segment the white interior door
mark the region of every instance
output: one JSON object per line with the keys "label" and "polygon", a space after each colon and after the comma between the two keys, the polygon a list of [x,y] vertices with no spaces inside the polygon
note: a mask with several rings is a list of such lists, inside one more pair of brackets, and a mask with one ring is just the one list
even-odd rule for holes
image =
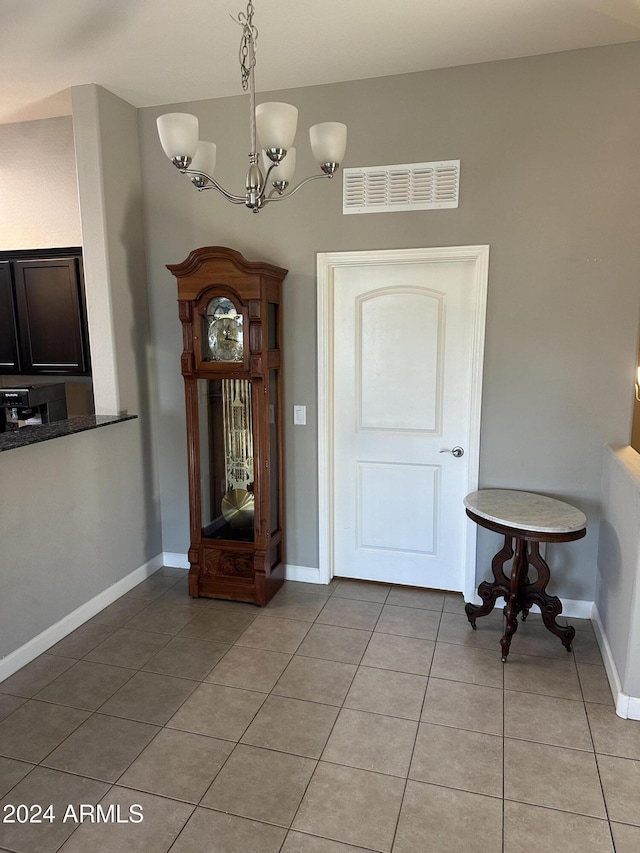
{"label": "white interior door", "polygon": [[[325,316],[320,324],[321,374],[320,391],[328,403],[321,420],[321,462],[327,469],[321,480],[321,502],[324,508],[327,574],[472,593],[475,581],[475,534],[464,513],[463,496],[477,487],[482,359],[489,247],[458,248],[341,254],[319,257],[319,307]],[[449,452],[461,447],[462,456]]]}

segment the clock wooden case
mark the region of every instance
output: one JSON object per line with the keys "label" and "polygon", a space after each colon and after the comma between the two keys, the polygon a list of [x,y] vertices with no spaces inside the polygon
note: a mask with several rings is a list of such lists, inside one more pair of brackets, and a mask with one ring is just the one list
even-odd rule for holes
{"label": "clock wooden case", "polygon": [[283,546],[283,453],[281,323],[281,290],[287,270],[270,264],[245,260],[239,252],[223,247],[206,247],[194,250],[183,263],[167,266],[177,279],[179,312],[183,330],[182,372],[185,385],[190,518],[189,592],[192,597],[203,596],[266,604],[284,581]]}

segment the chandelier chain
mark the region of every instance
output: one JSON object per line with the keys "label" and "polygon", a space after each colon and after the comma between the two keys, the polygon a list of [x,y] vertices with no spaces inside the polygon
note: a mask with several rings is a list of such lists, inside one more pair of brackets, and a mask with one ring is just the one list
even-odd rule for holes
{"label": "chandelier chain", "polygon": [[242,87],[244,91],[249,91],[250,99],[250,157],[252,163],[256,162],[257,154],[257,145],[255,121],[255,85],[254,70],[256,63],[256,43],[259,32],[252,22],[255,11],[252,0],[248,0],[246,12],[239,12],[235,20],[242,28],[242,34],[239,53]]}
{"label": "chandelier chain", "polygon": [[247,91],[249,84],[252,71],[256,63],[256,43],[258,36],[258,30],[253,24],[253,16],[255,12],[252,0],[248,1],[246,12],[239,12],[236,21],[242,28],[243,32],[240,45],[239,58],[241,68],[242,84],[243,91]]}

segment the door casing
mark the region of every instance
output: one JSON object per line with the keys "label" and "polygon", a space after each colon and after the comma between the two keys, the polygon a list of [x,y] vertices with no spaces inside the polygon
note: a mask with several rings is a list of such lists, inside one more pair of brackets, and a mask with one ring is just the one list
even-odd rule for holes
{"label": "door casing", "polygon": [[[328,585],[334,573],[334,493],[333,470],[334,446],[332,413],[333,403],[334,347],[332,323],[335,295],[335,272],[339,267],[389,264],[470,261],[474,262],[474,320],[471,344],[472,362],[471,393],[468,401],[469,443],[465,451],[468,455],[468,472],[467,493],[478,489],[482,384],[489,260],[489,245],[317,253],[317,330],[318,352],[318,471],[319,493],[319,581]],[[466,601],[477,601],[476,588],[476,553],[477,527],[470,521],[466,521],[465,536],[464,597]]]}

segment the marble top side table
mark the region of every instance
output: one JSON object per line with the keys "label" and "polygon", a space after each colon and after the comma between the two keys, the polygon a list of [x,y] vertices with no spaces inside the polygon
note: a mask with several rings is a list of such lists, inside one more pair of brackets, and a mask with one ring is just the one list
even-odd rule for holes
{"label": "marble top side table", "polygon": [[[472,628],[476,629],[476,619],[493,611],[497,597],[504,597],[506,622],[505,633],[501,640],[502,661],[506,662],[512,638],[517,629],[519,613],[524,621],[534,603],[540,607],[543,621],[548,630],[558,636],[569,653],[576,629],[558,625],[556,619],[563,609],[559,597],[547,595],[546,587],[550,579],[550,569],[540,553],[540,542],[569,542],[585,537],[587,520],[583,512],[568,504],[539,494],[522,491],[501,489],[487,489],[470,493],[464,500],[467,515],[478,525],[504,535],[504,544],[491,561],[494,582],[483,581],[477,591],[483,602],[481,605],[466,604],[465,611]],[[513,561],[509,577],[504,573],[503,565],[513,557]],[[537,577],[532,583],[529,576],[529,565],[537,571]]]}

